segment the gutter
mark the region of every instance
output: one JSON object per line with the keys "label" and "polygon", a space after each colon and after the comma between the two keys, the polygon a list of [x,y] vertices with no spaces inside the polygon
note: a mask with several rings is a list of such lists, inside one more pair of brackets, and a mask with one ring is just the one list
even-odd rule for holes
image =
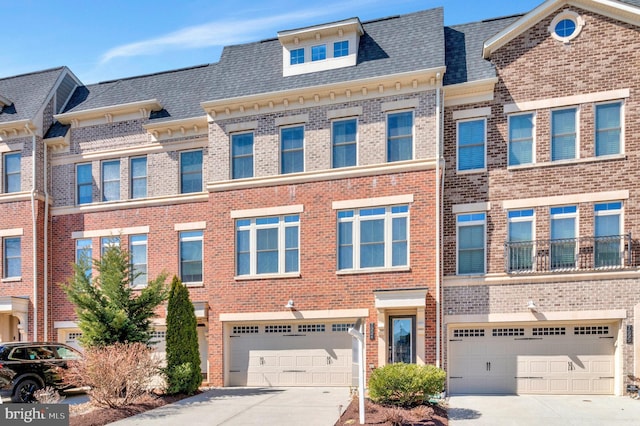
{"label": "gutter", "polygon": [[440,166],[442,158],[442,148],[441,144],[443,136],[443,132],[441,127],[443,116],[441,112],[441,97],[442,75],[439,71],[436,76],[436,167],[435,171],[436,175],[436,213],[435,222],[436,235],[435,242],[435,255],[436,259],[435,266],[435,283],[436,289],[435,293],[436,311],[436,353],[435,366],[440,368],[441,364],[441,312],[442,308],[441,303],[441,233],[441,201],[442,197],[441,184],[444,189],[444,160],[442,163],[442,178],[441,175]]}
{"label": "gutter", "polygon": [[36,135],[29,124],[25,124],[25,129],[32,137],[32,188],[30,192],[31,207],[31,211],[33,226],[32,232],[33,256],[33,341],[38,341],[38,294],[37,275],[38,271],[37,264],[38,257],[37,244],[37,221],[35,197],[36,193],[36,176],[37,171],[36,150]]}
{"label": "gutter", "polygon": [[48,341],[48,272],[48,250],[49,238],[48,231],[49,209],[48,175],[48,147],[45,142],[43,145],[44,153],[44,163],[43,172],[45,200],[44,211],[44,248],[43,259],[44,263],[43,268],[44,306],[44,341]]}

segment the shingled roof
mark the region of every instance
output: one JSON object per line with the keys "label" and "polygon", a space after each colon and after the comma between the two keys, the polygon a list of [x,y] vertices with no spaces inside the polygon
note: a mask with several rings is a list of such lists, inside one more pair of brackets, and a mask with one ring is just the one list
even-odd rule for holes
{"label": "shingled roof", "polygon": [[42,107],[53,89],[61,74],[67,71],[66,67],[60,67],[6,78],[0,79],[0,93],[2,97],[12,102],[10,105],[4,105],[0,110],[0,124],[5,123],[22,120],[33,120],[38,112]]}
{"label": "shingled roof", "polygon": [[216,84],[209,93],[209,101],[271,92],[317,86],[326,84],[370,78],[441,67],[445,66],[443,23],[443,8],[436,8],[429,10],[371,21],[362,23],[364,33],[360,40],[357,62],[355,66],[341,68],[285,77],[282,74],[282,46],[277,39],[267,40],[261,42],[225,47],[218,65],[216,75]]}
{"label": "shingled roof", "polygon": [[496,76],[495,68],[490,61],[484,59],[482,55],[483,44],[489,38],[508,26],[523,15],[506,17],[447,27],[444,28],[446,52],[446,63],[447,69],[443,80],[444,85],[449,85],[490,78]]}
{"label": "shingled roof", "polygon": [[438,8],[405,15],[386,18],[362,23],[365,33],[361,38],[358,58],[356,66],[285,77],[282,72],[282,44],[276,39],[225,47],[218,63],[178,70],[100,83],[78,88],[64,112],[76,112],[152,99],[157,99],[164,108],[163,113],[151,117],[158,120],[172,120],[203,116],[201,102],[333,83],[443,67],[445,63],[443,24],[443,8]]}

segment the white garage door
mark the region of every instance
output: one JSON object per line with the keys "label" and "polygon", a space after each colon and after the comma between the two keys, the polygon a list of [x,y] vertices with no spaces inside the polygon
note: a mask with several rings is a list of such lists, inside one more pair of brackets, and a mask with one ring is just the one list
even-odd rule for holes
{"label": "white garage door", "polygon": [[229,382],[229,386],[351,386],[352,363],[352,338],[346,330],[354,324],[344,323],[292,323],[288,324],[269,324],[235,325],[231,327]]}
{"label": "white garage door", "polygon": [[454,327],[449,330],[449,393],[454,394],[613,394],[614,378],[614,332],[617,328],[613,325],[570,324],[540,327],[508,326]]}

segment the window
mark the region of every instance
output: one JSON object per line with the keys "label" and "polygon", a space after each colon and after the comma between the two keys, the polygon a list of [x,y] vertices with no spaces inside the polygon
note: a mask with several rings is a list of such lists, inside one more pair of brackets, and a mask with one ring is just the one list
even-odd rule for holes
{"label": "window", "polygon": [[565,206],[561,207],[554,207],[550,209],[551,219],[551,237],[550,248],[551,250],[550,257],[551,269],[573,269],[576,265],[576,251],[577,247],[576,240],[577,218],[577,206]]}
{"label": "window", "polygon": [[85,268],[85,274],[88,278],[91,277],[92,263],[92,239],[76,239],[76,253],[75,258],[78,265]]}
{"label": "window", "polygon": [[569,37],[575,32],[577,27],[575,22],[570,19],[563,19],[557,23],[554,29],[556,34],[560,37],[563,38]]}
{"label": "window", "polygon": [[120,199],[120,160],[115,160],[113,161],[106,161],[102,163],[102,201],[114,201]]}
{"label": "window", "polygon": [[533,151],[533,137],[534,121],[533,114],[509,115],[509,155],[508,166],[514,166],[526,164],[531,164],[534,162]]}
{"label": "window", "polygon": [[80,164],[76,166],[76,170],[77,204],[84,204],[92,202],[92,168],[90,163],[88,164]]}
{"label": "window", "polygon": [[132,158],[130,162],[131,178],[131,198],[145,198],[147,195],[147,157],[138,157],[136,158]]}
{"label": "window", "polygon": [[4,192],[7,193],[19,192],[21,189],[21,152],[4,154]]}
{"label": "window", "polygon": [[21,237],[11,237],[9,238],[4,238],[4,244],[3,263],[4,265],[3,278],[16,278],[21,277]]}
{"label": "window", "polygon": [[622,232],[621,230],[622,202],[611,202],[607,203],[595,204],[594,208],[595,222],[594,260],[596,267],[606,267],[621,266],[623,240],[621,236]]}
{"label": "window", "polygon": [[305,171],[304,170],[304,126],[294,126],[294,127],[281,128],[281,173],[285,174]]}
{"label": "window", "polygon": [[621,105],[620,101],[615,103],[611,103],[596,105],[596,145],[595,150],[597,156],[612,155],[621,153]]}
{"label": "window", "polygon": [[326,45],[322,45],[312,46],[311,49],[311,59],[312,61],[316,61],[325,60],[326,58]]}
{"label": "window", "polygon": [[110,236],[112,237],[102,237],[101,240],[101,256],[104,256],[105,253],[109,248],[114,247],[119,247],[120,245],[120,237],[114,236]]}
{"label": "window", "polygon": [[579,35],[585,23],[584,19],[574,11],[566,10],[556,15],[550,25],[549,30],[553,38],[563,43],[568,43]]}
{"label": "window", "polygon": [[347,56],[349,53],[349,43],[346,39],[345,41],[341,41],[337,42],[334,43],[334,57],[340,57]]}
{"label": "window", "polygon": [[552,111],[551,119],[552,121],[551,160],[554,161],[572,159],[576,158],[576,145],[577,141],[576,124],[577,108],[564,109]]}
{"label": "window", "polygon": [[186,231],[180,233],[180,274],[182,282],[187,283],[202,282],[203,278],[203,231]]}
{"label": "window", "polygon": [[290,65],[300,64],[304,63],[304,48],[298,48],[300,49],[295,49],[290,51]]}
{"label": "window", "polygon": [[357,128],[357,119],[346,119],[332,122],[332,144],[333,148],[332,153],[333,168],[353,166],[357,165],[357,146],[356,142]]}
{"label": "window", "polygon": [[388,268],[408,266],[409,258],[409,206],[405,205],[398,206],[367,208],[356,210],[338,211],[338,270],[355,270],[373,268]]}
{"label": "window", "polygon": [[186,193],[201,192],[203,187],[202,164],[203,158],[203,154],[201,150],[196,151],[181,152],[180,157],[181,191],[181,193]]}
{"label": "window", "polygon": [[147,235],[142,234],[140,235],[131,235],[129,238],[129,247],[131,258],[132,284],[135,287],[147,285]]}
{"label": "window", "polygon": [[231,135],[232,149],[232,178],[235,179],[248,178],[253,177],[253,157],[254,135],[252,132]]}
{"label": "window", "polygon": [[460,214],[457,218],[457,245],[458,249],[457,264],[458,275],[479,274],[483,274],[486,272],[485,265],[485,239],[486,217],[486,213],[472,213],[470,214]]}
{"label": "window", "polygon": [[289,215],[285,216],[247,219],[240,219],[236,221],[236,272],[238,276],[246,275],[277,274],[295,273],[299,272],[299,215]]}
{"label": "window", "polygon": [[514,271],[525,271],[532,270],[533,266],[533,227],[534,209],[526,209],[528,210],[508,211],[509,255],[509,272]]}
{"label": "window", "polygon": [[390,162],[409,160],[413,158],[413,111],[404,111],[406,112],[392,113],[387,115],[387,160]]}
{"label": "window", "polygon": [[465,171],[485,169],[485,160],[486,118],[466,121],[459,121],[457,124],[458,146],[458,171]]}

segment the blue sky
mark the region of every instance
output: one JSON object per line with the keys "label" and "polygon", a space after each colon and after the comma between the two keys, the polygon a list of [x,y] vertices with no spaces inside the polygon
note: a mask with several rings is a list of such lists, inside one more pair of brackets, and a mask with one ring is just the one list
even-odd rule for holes
{"label": "blue sky", "polygon": [[278,31],[358,16],[363,21],[442,6],[445,11],[445,24],[451,25],[527,12],[539,5],[543,0],[326,0],[213,1],[209,0],[112,0],[107,2],[95,0],[0,0],[2,43],[0,50],[0,78],[65,65],[69,67],[85,84],[137,75],[157,72],[218,61],[223,46],[260,40],[275,37]]}

